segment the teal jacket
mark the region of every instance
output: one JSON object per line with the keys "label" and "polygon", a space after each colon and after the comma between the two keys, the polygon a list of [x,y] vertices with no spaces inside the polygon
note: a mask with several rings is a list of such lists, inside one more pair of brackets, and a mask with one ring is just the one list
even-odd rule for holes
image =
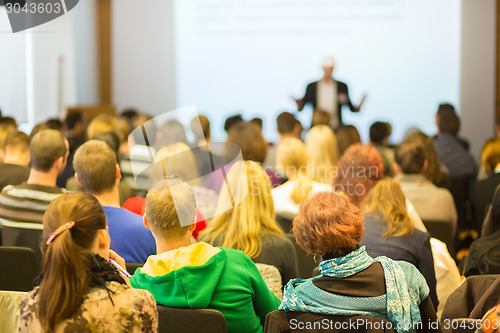
{"label": "teal jacket", "polygon": [[212,309],[220,311],[225,316],[228,333],[251,333],[262,332],[266,315],[270,312],[277,309],[280,304],[279,299],[270,291],[255,265],[247,255],[237,250],[220,248],[220,252],[212,256],[205,264],[197,266],[186,266],[161,276],[154,277],[137,270],[130,280],[133,287],[149,290],[158,303],[167,306]]}

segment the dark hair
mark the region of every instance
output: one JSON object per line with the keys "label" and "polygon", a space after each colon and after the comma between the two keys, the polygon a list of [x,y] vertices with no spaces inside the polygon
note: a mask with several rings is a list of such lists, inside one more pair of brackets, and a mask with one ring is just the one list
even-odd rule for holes
{"label": "dark hair", "polygon": [[263,125],[263,121],[262,118],[254,117],[256,118],[251,119],[250,122],[254,124],[260,128],[262,130]]}
{"label": "dark hair", "polygon": [[0,120],[0,124],[5,124],[10,125],[16,128],[18,127],[18,125],[16,121],[13,117],[1,117]]}
{"label": "dark hair", "polygon": [[83,185],[86,192],[93,194],[100,194],[110,190],[116,185],[116,166],[117,162],[115,153],[112,150],[105,142],[97,140],[90,140],[79,147],[75,153],[73,163],[75,171]]}
{"label": "dark hair", "polygon": [[[52,201],[43,217],[43,236],[41,246],[43,254],[42,279],[38,293],[37,314],[45,331],[53,332],[57,324],[72,316],[81,305],[88,290],[89,283],[90,263],[85,254],[92,245],[97,236],[98,230],[106,228],[106,215],[96,198],[83,192],[67,192]],[[52,233],[59,227],[72,220],[76,224],[69,230],[63,232],[47,246],[45,243]]]}
{"label": "dark hair", "polygon": [[452,134],[450,135],[457,136],[460,129],[460,120],[458,116],[454,113],[449,112],[445,112],[440,115],[438,113],[438,126],[441,133]]}
{"label": "dark hair", "polygon": [[126,108],[128,109],[124,109],[121,113],[120,116],[128,120],[129,121],[134,121],[135,119],[139,114],[139,113],[136,109],[132,108]]}
{"label": "dark hair", "polygon": [[64,121],[64,125],[67,130],[72,130],[79,122],[83,122],[84,120],[84,114],[80,111],[74,111],[76,112],[72,112],[67,115]]}
{"label": "dark hair", "polygon": [[60,131],[52,129],[43,129],[34,135],[31,140],[29,148],[31,163],[31,167],[42,172],[48,172],[53,166],[56,161],[61,157],[65,157],[67,151],[66,140]]}
{"label": "dark hair", "polygon": [[231,116],[226,119],[224,125],[224,129],[226,133],[229,133],[230,130],[234,125],[244,121],[241,115],[242,114],[236,114],[238,115]]}
{"label": "dark hair", "polygon": [[423,168],[426,160],[424,147],[422,143],[418,142],[411,142],[407,143],[403,143],[399,145],[395,148],[395,161],[401,170],[405,174],[419,174],[423,172]]}
{"label": "dark hair", "polygon": [[448,103],[443,103],[439,105],[436,115],[439,117],[445,114],[451,114],[449,113],[456,114],[454,106]]}
{"label": "dark hair", "polygon": [[46,120],[46,123],[48,127],[48,128],[60,131],[64,130],[63,129],[63,124],[61,120],[54,118]]}
{"label": "dark hair", "polygon": [[339,190],[335,192],[320,192],[303,202],[298,213],[293,222],[292,232],[294,233],[297,242],[306,252],[317,255],[334,254],[348,250],[353,251],[361,240],[363,233],[363,228],[364,220],[361,212],[355,205],[351,203],[347,195]]}
{"label": "dark hair", "polygon": [[444,182],[447,178],[447,174],[443,170],[437,154],[435,146],[434,139],[421,132],[415,132],[404,139],[403,143],[408,143],[415,142],[420,143],[424,147],[425,155],[425,159],[428,164],[427,168],[424,172],[424,174],[428,180],[438,186]]}
{"label": "dark hair", "polygon": [[25,153],[24,152],[28,151],[31,139],[30,136],[25,133],[21,131],[14,130],[14,131],[9,132],[6,137],[3,148],[3,149],[5,153],[7,149],[13,149],[16,151]]}
{"label": "dark hair", "polygon": [[194,116],[190,123],[191,130],[194,135],[198,141],[204,140],[209,141],[211,136],[210,125],[209,119],[205,116],[203,115]]}
{"label": "dark hair", "polygon": [[267,144],[260,129],[255,124],[247,122],[239,122],[231,127],[231,129],[228,134],[227,142],[233,143],[240,147],[242,154],[243,160],[249,160],[261,163],[265,160],[267,152]]}
{"label": "dark hair", "polygon": [[278,133],[282,135],[287,134],[293,133],[294,129],[297,124],[297,121],[295,117],[292,113],[287,112],[283,112],[277,116],[277,127]]}
{"label": "dark hair", "polygon": [[357,143],[361,143],[361,139],[358,131],[356,127],[352,125],[342,125],[336,132],[337,141],[339,152],[339,156],[342,156],[348,148],[352,145]]}
{"label": "dark hair", "polygon": [[389,128],[387,124],[387,123],[377,121],[370,126],[369,135],[370,137],[370,141],[375,144],[381,144],[385,138],[386,139],[390,135]]}

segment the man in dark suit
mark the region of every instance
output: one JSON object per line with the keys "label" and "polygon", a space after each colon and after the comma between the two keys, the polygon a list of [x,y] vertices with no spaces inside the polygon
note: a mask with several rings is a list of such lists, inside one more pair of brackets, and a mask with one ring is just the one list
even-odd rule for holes
{"label": "man in dark suit", "polygon": [[328,113],[330,116],[330,126],[334,129],[336,129],[342,125],[342,117],[341,112],[342,106],[347,105],[352,112],[359,112],[361,106],[355,107],[351,102],[348,91],[348,86],[344,83],[333,79],[332,75],[334,68],[334,60],[331,58],[326,58],[322,66],[324,74],[323,78],[321,80],[308,84],[304,97],[301,99],[295,99],[299,111],[302,111],[306,103],[311,103],[313,107],[313,111],[322,111]]}

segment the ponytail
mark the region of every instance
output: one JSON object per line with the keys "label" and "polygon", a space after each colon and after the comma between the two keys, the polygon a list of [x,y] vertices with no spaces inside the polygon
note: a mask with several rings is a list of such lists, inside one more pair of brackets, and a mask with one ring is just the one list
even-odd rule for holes
{"label": "ponytail", "polygon": [[88,291],[90,280],[90,260],[85,254],[92,247],[100,229],[106,229],[106,216],[101,206],[95,197],[83,192],[69,192],[62,195],[52,201],[43,217],[43,241],[41,245],[43,254],[42,267],[42,278],[37,295],[37,304],[36,313],[45,333],[53,333],[58,324],[74,315],[77,310],[82,304]]}
{"label": "ponytail", "polygon": [[72,230],[67,230],[53,240],[47,248],[43,261],[43,278],[40,285],[38,297],[39,297],[38,316],[43,327],[45,327],[45,331],[50,333],[54,331],[57,324],[72,316],[81,305],[87,292],[89,281],[89,262],[83,253],[83,249],[73,242],[71,234]]}

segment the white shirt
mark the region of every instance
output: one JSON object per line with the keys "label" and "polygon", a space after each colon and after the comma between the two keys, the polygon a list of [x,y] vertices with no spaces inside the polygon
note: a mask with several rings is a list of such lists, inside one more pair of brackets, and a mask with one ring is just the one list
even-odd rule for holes
{"label": "white shirt", "polygon": [[330,125],[332,128],[336,128],[339,126],[337,112],[338,112],[338,108],[337,104],[338,100],[337,91],[337,85],[336,81],[332,80],[326,82],[323,80],[319,80],[317,87],[317,104],[316,108],[321,111],[327,112],[330,116]]}

